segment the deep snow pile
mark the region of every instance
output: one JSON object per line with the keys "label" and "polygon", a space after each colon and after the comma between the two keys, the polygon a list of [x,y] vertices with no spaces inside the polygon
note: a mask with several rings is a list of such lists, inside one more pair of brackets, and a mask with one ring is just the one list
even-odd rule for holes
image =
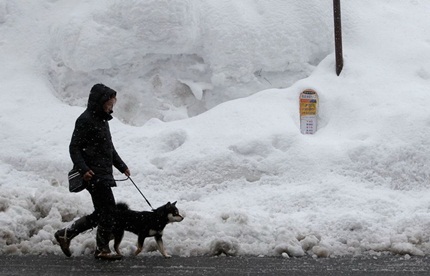
{"label": "deep snow pile", "polygon": [[[90,213],[93,207],[88,193],[68,194],[65,174],[72,166],[68,153],[68,144],[76,117],[83,111],[88,92],[94,82],[103,82],[119,91],[119,99],[111,129],[117,150],[130,167],[134,179],[154,206],[177,200],[185,221],[165,227],[165,246],[173,255],[233,254],[301,256],[308,254],[318,257],[387,252],[422,255],[430,252],[429,184],[430,144],[428,140],[430,120],[426,99],[430,85],[429,1],[346,1],[342,3],[345,68],[338,78],[334,72],[331,4],[320,1],[215,1],[104,1],[76,1],[72,4],[67,1],[4,1],[0,3],[1,65],[0,157],[0,253],[5,254],[62,254],[52,235],[56,230],[69,224],[74,218]],[[320,95],[319,131],[314,135],[301,135],[299,129],[298,94],[306,88],[314,88]],[[117,201],[126,201],[133,209],[148,210],[146,203],[130,182],[120,182],[114,190]],[[73,255],[88,254],[95,249],[95,230],[79,236],[72,242]],[[124,254],[132,254],[137,237],[128,233],[121,246]],[[146,250],[153,251],[156,243],[147,239]]]}
{"label": "deep snow pile", "polygon": [[293,1],[174,1],[105,1],[94,6],[87,3],[75,6],[70,13],[54,23],[50,30],[50,50],[46,60],[51,81],[60,97],[69,103],[83,105],[86,101],[88,86],[97,81],[109,82],[125,95],[117,115],[126,123],[141,125],[149,119],[154,117],[166,121],[186,118],[199,114],[224,101],[248,95],[269,87],[288,86],[295,80],[307,76],[313,69],[331,50],[330,6],[314,0],[309,7]]}

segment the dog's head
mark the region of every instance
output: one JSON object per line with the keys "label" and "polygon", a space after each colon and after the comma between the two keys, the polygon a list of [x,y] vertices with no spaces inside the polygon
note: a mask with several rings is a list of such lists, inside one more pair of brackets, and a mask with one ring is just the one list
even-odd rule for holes
{"label": "dog's head", "polygon": [[176,201],[173,203],[168,202],[165,206],[165,211],[166,211],[169,223],[178,222],[182,221],[184,219],[179,213],[179,211],[177,207],[176,206]]}

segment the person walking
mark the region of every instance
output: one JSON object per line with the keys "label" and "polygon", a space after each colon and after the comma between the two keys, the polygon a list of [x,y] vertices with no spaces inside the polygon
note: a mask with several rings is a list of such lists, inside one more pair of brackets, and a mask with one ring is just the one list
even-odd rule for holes
{"label": "person walking", "polygon": [[91,89],[86,110],[77,119],[75,125],[69,148],[70,155],[74,165],[84,180],[87,184],[86,190],[90,193],[94,207],[94,212],[77,220],[70,226],[57,231],[54,235],[64,254],[69,257],[71,256],[70,247],[71,240],[79,234],[97,226],[96,248],[95,257],[99,259],[117,260],[122,257],[112,253],[109,247],[110,236],[115,218],[116,205],[113,193],[111,188],[117,186],[113,176],[113,166],[128,177],[130,176],[130,171],[118,154],[113,144],[108,121],[112,119],[113,108],[116,102],[116,91],[102,84],[95,84]]}

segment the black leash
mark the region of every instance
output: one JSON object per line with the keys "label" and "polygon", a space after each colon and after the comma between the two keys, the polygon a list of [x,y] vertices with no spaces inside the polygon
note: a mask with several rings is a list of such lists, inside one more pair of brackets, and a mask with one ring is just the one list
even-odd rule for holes
{"label": "black leash", "polygon": [[140,193],[142,196],[146,201],[153,211],[154,210],[155,210],[147,199],[135,183],[130,177],[129,175],[128,178],[133,184]]}

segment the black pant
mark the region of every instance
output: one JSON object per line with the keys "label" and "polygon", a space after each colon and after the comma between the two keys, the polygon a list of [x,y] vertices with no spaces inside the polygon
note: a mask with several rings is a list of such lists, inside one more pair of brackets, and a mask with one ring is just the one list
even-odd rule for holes
{"label": "black pant", "polygon": [[91,195],[94,207],[94,211],[92,214],[82,217],[74,222],[70,227],[60,230],[60,236],[64,235],[70,240],[79,234],[91,228],[97,227],[97,236],[96,240],[97,244],[97,248],[99,252],[110,252],[109,246],[109,242],[111,234],[115,221],[116,204],[111,188],[111,183],[99,179],[98,181],[94,179],[86,188]]}
{"label": "black pant", "polygon": [[113,193],[111,187],[105,183],[104,184],[102,179],[96,182],[97,183],[90,182],[87,188],[92,198],[94,208],[94,212],[86,217],[97,225],[107,229],[111,230],[114,222],[114,214],[116,209],[116,205]]}
{"label": "black pant", "polygon": [[97,252],[101,252],[110,253],[109,242],[112,230],[113,225],[115,222],[115,212],[116,208],[115,199],[108,181],[100,180],[96,182],[90,182],[87,188],[91,195],[93,201],[94,207],[94,212],[90,216],[97,218],[98,216],[97,237],[96,236]]}

